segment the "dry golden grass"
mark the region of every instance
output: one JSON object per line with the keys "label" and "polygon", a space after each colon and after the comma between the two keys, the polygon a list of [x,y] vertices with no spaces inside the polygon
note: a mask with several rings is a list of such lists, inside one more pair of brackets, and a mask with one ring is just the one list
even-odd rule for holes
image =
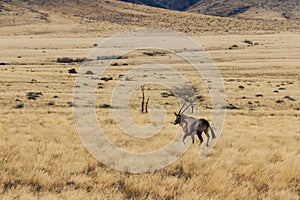
{"label": "dry golden grass", "polygon": [[[1,65],[1,141],[1,160],[0,165],[1,173],[1,198],[6,199],[18,198],[23,199],[51,199],[56,198],[89,199],[93,198],[100,199],[168,199],[260,199],[299,199],[300,151],[298,144],[300,139],[299,118],[299,75],[298,71],[299,55],[299,45],[294,42],[299,36],[294,34],[278,34],[276,35],[235,35],[194,37],[206,47],[219,68],[224,80],[228,102],[240,108],[240,110],[228,110],[224,129],[219,142],[213,151],[204,159],[198,159],[199,144],[194,145],[174,164],[154,173],[146,174],[129,174],[112,170],[99,163],[84,147],[77,134],[73,120],[72,110],[68,103],[72,101],[72,88],[76,76],[68,73],[69,68],[78,68],[80,64],[60,64],[56,62],[56,57],[69,56],[73,58],[84,57],[101,38],[86,38],[82,41],[71,38],[63,38],[27,36],[7,36],[1,38],[1,54],[6,65]],[[165,145],[165,140],[172,138],[172,134],[178,128],[167,124],[170,129],[165,131],[146,141],[132,139],[125,135],[118,138],[113,135],[116,128],[109,129],[108,137],[122,147],[146,152]],[[132,98],[132,115],[138,122],[143,124],[148,120],[147,115],[141,116],[139,112],[139,90]],[[166,107],[168,114],[167,121],[173,121],[172,112],[178,110],[178,105],[173,103],[172,97],[163,100],[171,104]],[[163,89],[156,86],[147,86],[153,89],[147,93],[153,101],[161,101],[160,93]],[[106,130],[115,124],[108,116],[100,120],[101,126]],[[114,66],[107,73],[113,76],[115,80],[126,68],[118,71],[118,66]],[[26,96],[27,92],[40,92],[44,93],[36,100],[27,100]],[[104,83],[104,90],[110,91],[114,86],[114,81]],[[260,44],[253,46],[248,46],[241,41],[249,39]],[[23,109],[12,108],[18,104],[17,98],[25,104]],[[209,118],[209,110],[203,106],[203,117]],[[192,82],[196,80],[188,70],[186,74]],[[227,50],[232,44],[237,44],[239,49]],[[97,109],[101,113],[109,113],[109,109]],[[286,95],[296,99],[296,101],[284,99]],[[47,105],[51,101],[55,105]],[[263,97],[255,96],[262,93]],[[282,103],[275,102],[283,99]],[[240,85],[245,87],[242,91]],[[97,91],[100,95],[102,90]]]}
{"label": "dry golden grass", "polygon": [[[156,172],[144,174],[131,174],[113,170],[100,163],[89,153],[81,142],[75,127],[71,104],[74,81],[77,75],[67,73],[70,68],[79,69],[80,63],[57,64],[56,59],[62,57],[83,58],[94,48],[94,44],[115,32],[129,28],[121,25],[105,22],[90,23],[96,28],[88,32],[79,28],[79,23],[65,27],[61,22],[69,22],[66,17],[58,18],[59,13],[52,18],[57,19],[57,23],[10,26],[1,27],[0,50],[1,54],[0,67],[0,199],[7,199],[300,199],[300,150],[299,146],[300,136],[299,116],[300,104],[300,85],[299,68],[300,54],[299,33],[284,32],[273,34],[215,34],[192,35],[194,39],[203,45],[217,65],[224,80],[228,104],[235,105],[239,110],[228,110],[223,131],[219,141],[213,151],[205,159],[199,159],[199,140],[181,158],[171,165]],[[168,114],[166,128],[159,134],[148,140],[133,139],[125,135],[115,135],[118,130],[109,109],[96,108],[98,115],[107,114],[106,118],[99,117],[99,122],[109,138],[118,145],[129,150],[147,152],[165,145],[178,128],[170,124],[173,120],[173,112],[179,109],[174,97],[162,98],[160,93],[166,90],[158,85],[148,85],[147,93],[152,103],[163,101]],[[134,53],[130,58],[116,61],[129,63],[128,66],[111,66],[106,75],[114,77],[113,81],[103,82],[103,89],[96,89],[96,96],[100,103],[110,103],[104,96],[109,94],[115,85],[119,75],[144,59],[149,58]],[[181,70],[198,90],[197,94],[205,96],[200,116],[210,119],[210,99],[203,81],[193,74],[191,70]],[[144,124],[149,121],[148,116],[139,113],[140,91],[136,91],[131,100],[131,115],[137,123]],[[28,100],[26,96],[28,92],[39,92],[43,94],[35,100]],[[180,69],[179,61],[175,57],[171,64],[175,69]],[[247,39],[253,41],[254,45],[243,43]],[[24,107],[19,109],[14,108],[22,103]],[[158,57],[151,58],[164,60],[164,56]],[[102,26],[105,31],[99,33]],[[287,96],[296,100],[289,100]],[[230,50],[233,45],[238,45]]]}

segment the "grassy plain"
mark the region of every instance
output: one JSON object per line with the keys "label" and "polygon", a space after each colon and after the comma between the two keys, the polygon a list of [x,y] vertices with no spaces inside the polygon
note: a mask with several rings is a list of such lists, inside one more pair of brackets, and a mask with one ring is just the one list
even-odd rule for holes
{"label": "grassy plain", "polygon": [[[108,24],[92,24],[95,29],[85,32],[75,25],[65,26],[54,22],[47,24],[38,24],[13,26],[9,25],[1,27],[0,50],[1,54],[0,63],[0,199],[299,199],[300,193],[300,128],[299,124],[300,110],[300,54],[299,31],[264,31],[225,33],[212,32],[202,33],[188,33],[208,51],[223,77],[228,105],[233,105],[239,109],[228,109],[222,134],[218,143],[210,154],[203,159],[198,159],[199,140],[181,158],[171,165],[156,172],[144,174],[131,174],[113,170],[100,163],[89,153],[81,142],[76,130],[72,108],[72,93],[76,74],[71,74],[67,71],[72,68],[79,69],[81,63],[57,63],[57,57],[83,58],[101,41],[116,32],[127,28],[111,23],[111,29],[107,28]],[[130,62],[128,66],[111,66],[107,75],[113,77],[113,81],[101,82],[104,89],[98,88],[96,92],[99,102],[97,112],[100,116],[106,113],[106,117],[99,117],[99,122],[111,140],[123,148],[140,152],[146,152],[162,146],[171,139],[178,128],[170,124],[173,120],[173,112],[179,109],[173,97],[164,98],[160,95],[165,89],[152,85],[152,89],[147,93],[151,100],[149,108],[156,102],[163,102],[168,115],[165,130],[153,138],[142,141],[132,141],[126,136],[113,135],[117,129],[108,109],[99,108],[104,103],[109,103],[104,94],[112,90],[121,73],[131,67]],[[205,96],[201,109],[201,116],[210,119],[210,100],[202,81],[190,71],[184,72],[190,81],[198,86],[198,94]],[[139,110],[140,94],[138,90],[132,97],[131,115],[138,124],[144,124],[149,121],[147,115],[141,115]],[[28,99],[28,92],[42,93],[36,100]],[[145,57],[132,57],[131,63],[136,63],[135,59],[149,59]],[[246,44],[245,40],[253,41],[253,45]],[[98,27],[103,27],[102,33]],[[176,67],[178,62],[171,65]]]}

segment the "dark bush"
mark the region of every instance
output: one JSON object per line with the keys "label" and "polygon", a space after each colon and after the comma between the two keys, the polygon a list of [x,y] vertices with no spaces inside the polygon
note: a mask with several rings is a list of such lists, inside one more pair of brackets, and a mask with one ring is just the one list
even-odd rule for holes
{"label": "dark bush", "polygon": [[104,104],[100,105],[100,108],[110,108],[112,107],[108,104]]}
{"label": "dark bush", "polygon": [[77,73],[76,69],[72,68],[73,69],[69,69],[68,72],[72,74],[76,74]]}
{"label": "dark bush", "polygon": [[231,50],[239,48],[238,47],[238,45],[234,45],[236,44],[233,45],[227,49]]}
{"label": "dark bush", "polygon": [[38,98],[42,95],[44,95],[40,92],[28,92],[26,96],[28,100],[36,100]]}
{"label": "dark bush", "polygon": [[250,45],[253,45],[253,42],[251,40],[247,39],[246,38],[243,42]]}
{"label": "dark bush", "polygon": [[99,56],[98,55],[97,60],[111,60],[118,59],[122,59],[122,56],[110,55],[112,56]]}
{"label": "dark bush", "polygon": [[102,80],[106,82],[111,81],[109,80],[113,80],[113,77],[103,77],[99,79]]}
{"label": "dark bush", "polygon": [[289,96],[285,96],[284,98],[289,100],[291,101],[295,101],[297,100]]}
{"label": "dark bush", "polygon": [[84,73],[87,75],[93,75],[95,74],[91,71],[89,70]]}
{"label": "dark bush", "polygon": [[62,58],[57,58],[57,62],[60,63],[67,63],[78,62],[82,62],[86,59],[84,58],[77,58],[75,59],[67,57],[60,57]]}

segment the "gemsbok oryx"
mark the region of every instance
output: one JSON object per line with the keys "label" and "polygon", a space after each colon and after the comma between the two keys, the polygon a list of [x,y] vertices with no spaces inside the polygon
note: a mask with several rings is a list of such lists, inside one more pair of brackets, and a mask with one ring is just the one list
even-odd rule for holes
{"label": "gemsbok oryx", "polygon": [[206,147],[207,146],[208,146],[210,136],[209,134],[209,130],[210,130],[212,137],[212,139],[216,138],[215,134],[212,128],[207,120],[203,118],[198,119],[198,118],[191,117],[183,114],[184,112],[191,104],[188,106],[182,111],[182,108],[186,105],[184,104],[181,108],[178,113],[174,112],[174,113],[176,117],[174,124],[174,125],[179,124],[182,128],[185,134],[183,137],[183,143],[185,143],[185,139],[187,136],[191,136],[193,145],[194,143],[194,137],[196,133],[200,141],[200,144],[202,144],[203,140],[202,136],[202,132],[204,132],[207,137]]}

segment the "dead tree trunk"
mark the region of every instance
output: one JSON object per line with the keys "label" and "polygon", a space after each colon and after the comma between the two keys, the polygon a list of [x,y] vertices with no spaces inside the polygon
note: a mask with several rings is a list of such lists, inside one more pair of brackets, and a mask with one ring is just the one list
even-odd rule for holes
{"label": "dead tree trunk", "polygon": [[149,99],[148,97],[145,105],[145,112],[148,113],[148,105]]}
{"label": "dead tree trunk", "polygon": [[144,112],[144,107],[145,99],[144,90],[144,86],[145,85],[141,86],[142,93],[142,97],[141,110],[143,114]]}
{"label": "dead tree trunk", "polygon": [[141,85],[142,95],[141,110],[142,113],[145,113],[143,112],[147,113],[148,111],[148,105],[149,99],[148,97],[145,103],[145,92],[144,94],[145,89],[144,84],[142,87]]}

